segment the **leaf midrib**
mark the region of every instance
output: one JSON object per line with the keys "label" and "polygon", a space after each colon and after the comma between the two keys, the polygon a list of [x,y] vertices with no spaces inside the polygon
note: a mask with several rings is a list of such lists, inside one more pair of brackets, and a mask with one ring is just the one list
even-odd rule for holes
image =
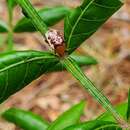
{"label": "leaf midrib", "polygon": [[89,7],[95,0],[94,0],[90,1],[90,2],[83,11],[75,23],[70,34],[68,41],[67,48],[69,47],[70,42],[73,32],[75,29],[81,18],[85,12]]}
{"label": "leaf midrib", "polygon": [[52,59],[50,58],[55,59],[52,57],[48,57],[42,56],[44,57],[38,57],[27,60],[23,60],[14,64],[8,66],[3,69],[0,69],[0,73],[2,73],[2,72],[7,70],[11,68],[13,68],[19,65],[27,63],[34,61],[40,60],[43,59],[48,59],[48,58]]}

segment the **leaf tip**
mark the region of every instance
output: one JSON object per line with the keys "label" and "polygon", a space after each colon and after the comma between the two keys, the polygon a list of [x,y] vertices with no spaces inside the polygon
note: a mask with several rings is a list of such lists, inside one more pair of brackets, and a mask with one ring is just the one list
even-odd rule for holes
{"label": "leaf tip", "polygon": [[83,100],[78,104],[77,105],[81,110],[82,108],[82,112],[83,111],[86,105],[86,101],[84,100]]}

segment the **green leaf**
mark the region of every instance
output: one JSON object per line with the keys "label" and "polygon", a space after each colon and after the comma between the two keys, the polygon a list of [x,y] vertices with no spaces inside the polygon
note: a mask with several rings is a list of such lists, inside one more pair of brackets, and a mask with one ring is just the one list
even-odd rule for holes
{"label": "green leaf", "polygon": [[48,52],[29,51],[21,51],[17,52],[13,52],[2,54],[0,54],[0,93],[0,104],[10,96],[18,91],[30,83],[44,73],[46,73],[48,69],[49,68],[53,67],[55,64],[59,62],[58,58],[56,58],[56,56]]}
{"label": "green leaf", "polygon": [[[79,66],[83,66],[94,65],[98,63],[96,59],[90,56],[86,56],[77,54],[72,54],[71,57],[76,61]],[[52,68],[48,71],[50,72],[59,71],[61,71],[65,70],[65,67],[60,63],[57,64]]]}
{"label": "green leaf", "polygon": [[88,55],[88,56],[81,55],[77,54],[72,54],[70,57],[74,59],[77,63],[77,64],[81,66],[84,65],[89,65],[96,64],[99,62],[93,57]]}
{"label": "green leaf", "polygon": [[74,125],[64,129],[65,130],[122,130],[119,126],[118,124],[112,122],[102,121],[99,120],[99,121],[94,120],[94,121],[85,122],[77,125]]}
{"label": "green leaf", "polygon": [[83,110],[85,106],[85,102],[84,101],[80,102],[80,103],[75,105],[67,111],[65,112],[60,116],[53,122],[51,124],[48,128],[47,130],[60,130],[64,129],[64,128],[75,124],[80,120],[80,116],[83,114]]}
{"label": "green leaf", "polygon": [[8,32],[8,26],[7,26],[5,22],[4,24],[4,22],[0,20],[0,33],[3,33]]}
{"label": "green leaf", "polygon": [[105,95],[96,87],[93,83],[84,73],[80,68],[75,61],[75,60],[70,57],[66,57],[68,58],[63,59],[61,62],[70,73],[75,77],[88,92],[99,102],[102,106],[103,107],[119,122],[120,122],[121,125],[125,125],[125,126],[129,125],[127,123],[121,116],[114,108],[111,103]]}
{"label": "green leaf", "polygon": [[45,34],[48,30],[48,28],[46,24],[45,24],[43,19],[40,17],[38,13],[30,2],[29,0],[14,0],[18,3],[17,4],[21,5],[19,6],[23,9],[23,13],[24,11],[28,17],[31,21],[32,23],[39,32],[43,35],[45,35]]}
{"label": "green leaf", "polygon": [[23,109],[13,108],[8,109],[10,110],[5,111],[2,115],[2,117],[9,121],[10,122],[14,123],[18,126],[24,130],[46,130],[49,125],[50,124],[41,117],[40,116],[33,113],[29,111],[21,110]]}
{"label": "green leaf", "polygon": [[[117,105],[115,108],[118,113],[120,113],[120,116],[121,114],[123,118],[126,119],[126,116],[128,104],[127,103],[124,103]],[[116,122],[116,121],[113,117],[109,112],[106,112],[102,114],[97,118],[95,119],[98,120],[109,121]]]}
{"label": "green leaf", "polygon": [[127,114],[127,120],[130,124],[130,90],[129,88],[128,97],[128,101]]}
{"label": "green leaf", "polygon": [[[48,8],[44,8],[39,11],[38,12],[38,13],[46,24],[48,25],[46,26],[52,26],[54,25],[66,16],[70,11],[70,9],[64,6],[58,6],[56,7]],[[23,17],[25,18],[23,18],[19,21],[18,22],[14,28],[14,32],[32,32],[37,31],[31,22],[31,20],[27,18]]]}
{"label": "green leaf", "polygon": [[78,7],[72,11],[71,12],[66,18],[65,21],[65,27],[64,31],[66,44],[68,53],[70,54],[72,52],[77,48],[79,47],[82,42],[83,42],[88,38],[95,32],[96,32],[99,27],[108,20],[108,18],[120,8],[123,4],[121,1],[122,0],[84,0],[84,2]]}

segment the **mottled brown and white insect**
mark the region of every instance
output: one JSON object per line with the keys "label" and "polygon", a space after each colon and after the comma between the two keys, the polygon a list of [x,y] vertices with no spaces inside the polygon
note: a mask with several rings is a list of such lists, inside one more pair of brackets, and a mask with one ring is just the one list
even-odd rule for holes
{"label": "mottled brown and white insect", "polygon": [[62,35],[59,31],[55,30],[51,30],[53,29],[50,30],[45,34],[46,40],[51,48],[55,50],[55,54],[56,52],[59,56],[63,57],[65,53],[65,46],[64,39]]}

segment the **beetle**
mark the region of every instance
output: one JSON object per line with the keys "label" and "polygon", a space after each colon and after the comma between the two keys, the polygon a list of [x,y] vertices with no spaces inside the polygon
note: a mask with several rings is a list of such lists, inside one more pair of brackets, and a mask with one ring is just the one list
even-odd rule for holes
{"label": "beetle", "polygon": [[59,31],[50,29],[51,30],[47,31],[47,32],[45,35],[46,40],[45,38],[46,41],[49,45],[55,52],[56,53],[61,57],[63,57],[65,54],[65,44],[64,39],[62,35]]}

